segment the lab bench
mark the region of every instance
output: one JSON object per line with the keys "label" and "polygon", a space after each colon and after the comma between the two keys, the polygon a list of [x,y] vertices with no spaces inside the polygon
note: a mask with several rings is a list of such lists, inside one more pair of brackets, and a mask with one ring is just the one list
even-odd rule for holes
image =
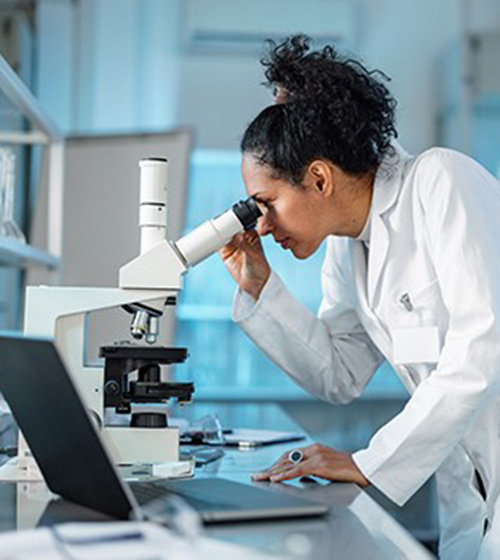
{"label": "lab bench", "polygon": [[[206,535],[254,548],[264,552],[293,558],[321,560],[346,558],[350,560],[363,559],[429,559],[434,557],[365,492],[355,485],[318,482],[294,482],[277,485],[272,489],[304,496],[328,505],[331,512],[326,516],[317,518],[252,522],[227,523],[205,526]],[[100,518],[87,510],[62,501],[49,503],[53,497],[42,482],[16,483],[1,482],[0,487],[0,532],[65,521],[97,519]],[[304,432],[279,406],[272,404],[201,403],[191,405],[182,410],[175,410],[174,414],[191,420],[216,412],[223,427],[266,429]],[[310,437],[300,442],[266,446],[249,449],[225,448],[223,457],[196,470],[196,477],[209,477],[218,476],[248,484],[252,473],[264,469],[275,461],[281,454],[294,446],[302,446],[311,443]]]}

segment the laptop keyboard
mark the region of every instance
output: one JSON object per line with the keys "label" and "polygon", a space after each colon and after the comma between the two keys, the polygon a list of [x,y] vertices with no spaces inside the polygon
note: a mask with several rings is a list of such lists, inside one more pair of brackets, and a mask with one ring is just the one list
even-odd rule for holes
{"label": "laptop keyboard", "polygon": [[215,501],[212,499],[208,500],[190,493],[176,492],[164,486],[150,482],[144,482],[142,483],[129,483],[134,495],[141,506],[146,504],[154,500],[164,498],[172,495],[176,495],[183,499],[195,509],[202,511],[207,511],[219,509],[224,509],[228,507],[234,508],[235,504],[231,502],[220,500]]}

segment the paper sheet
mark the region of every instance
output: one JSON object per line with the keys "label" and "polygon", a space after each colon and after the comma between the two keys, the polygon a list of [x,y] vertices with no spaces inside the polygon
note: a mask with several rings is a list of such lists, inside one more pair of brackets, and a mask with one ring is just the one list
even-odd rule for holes
{"label": "paper sheet", "polygon": [[113,523],[70,523],[47,528],[7,533],[0,536],[0,548],[2,557],[11,560],[65,560],[70,557],[74,560],[192,560],[203,558],[216,558],[220,560],[266,560],[279,558],[203,536],[190,540],[183,538],[164,528],[151,523],[133,522],[117,522]]}
{"label": "paper sheet", "polygon": [[232,445],[242,447],[249,447],[297,441],[304,439],[304,435],[299,433],[256,429],[247,429],[240,428],[232,430],[232,433],[225,435],[225,441],[226,445]]}

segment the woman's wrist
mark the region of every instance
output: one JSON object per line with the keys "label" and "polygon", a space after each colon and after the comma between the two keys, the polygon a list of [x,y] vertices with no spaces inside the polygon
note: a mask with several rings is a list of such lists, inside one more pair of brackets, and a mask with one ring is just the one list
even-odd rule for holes
{"label": "woman's wrist", "polygon": [[350,461],[354,470],[355,470],[356,474],[356,478],[355,483],[359,486],[363,488],[365,488],[371,485],[370,481],[366,478],[357,465],[354,460],[352,454],[349,454]]}
{"label": "woman's wrist", "polygon": [[253,301],[258,301],[258,300],[263,289],[267,281],[267,279],[263,282],[262,282],[255,286],[252,286],[245,290],[243,290],[255,300]]}
{"label": "woman's wrist", "polygon": [[247,288],[241,288],[257,302],[265,286],[268,281],[271,274],[270,268],[268,272],[262,279],[256,280],[249,284]]}

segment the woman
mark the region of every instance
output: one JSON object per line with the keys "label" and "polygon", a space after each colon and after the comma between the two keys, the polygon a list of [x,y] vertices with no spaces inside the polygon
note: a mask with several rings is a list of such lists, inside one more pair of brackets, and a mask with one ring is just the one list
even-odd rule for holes
{"label": "woman", "polygon": [[[263,110],[247,128],[242,141],[242,173],[248,194],[255,197],[263,213],[256,232],[241,235],[221,251],[223,261],[239,286],[234,305],[234,319],[262,351],[311,394],[333,403],[346,403],[359,396],[383,359],[389,360],[411,395],[406,407],[373,436],[367,448],[350,455],[318,444],[303,449],[304,459],[296,465],[285,456],[255,479],[281,481],[308,474],[336,481],[372,484],[399,505],[404,504],[432,474],[436,474],[440,509],[440,554],[442,558],[494,558],[499,549],[500,517],[500,190],[497,181],[473,160],[452,150],[434,148],[412,158],[395,144],[394,103],[386,87],[360,64],[339,58],[332,48],[309,53],[307,40],[298,36],[275,48],[266,62],[268,79],[276,89],[278,103]],[[300,259],[310,257],[325,239],[328,247],[322,272],[323,298],[317,318],[296,301],[267,263],[258,236],[269,235]]]}

